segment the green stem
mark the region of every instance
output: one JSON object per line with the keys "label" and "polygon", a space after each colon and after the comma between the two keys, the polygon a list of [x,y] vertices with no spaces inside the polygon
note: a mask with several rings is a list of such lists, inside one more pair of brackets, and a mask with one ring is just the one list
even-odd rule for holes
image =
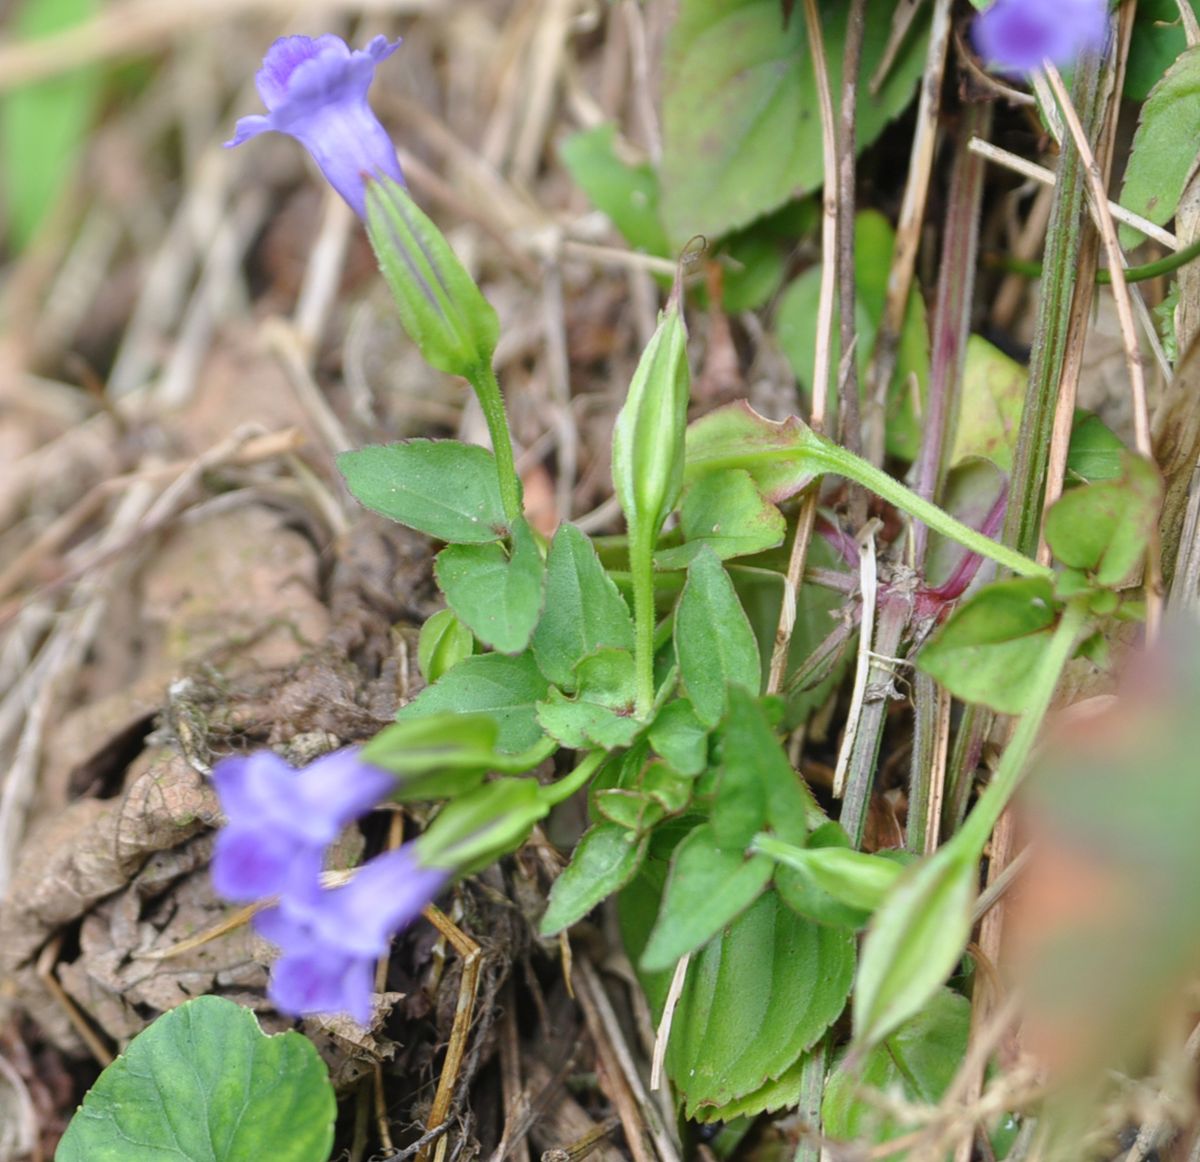
{"label": "green stem", "polygon": [[543,802],[552,807],[566,801],[585,785],[595,772],[606,756],[606,752],[601,749],[589,753],[576,767],[573,771],[558,781],[541,789],[540,796]]}
{"label": "green stem", "polygon": [[639,719],[646,720],[652,711],[655,699],[654,674],[654,643],[656,614],[653,563],[653,541],[636,530],[630,537],[630,576],[633,594],[635,633],[636,692],[635,713]]}
{"label": "green stem", "polygon": [[1029,700],[991,781],[951,843],[971,851],[976,858],[981,854],[994,828],[1025,772],[1030,754],[1056,689],[1063,669],[1073,654],[1086,622],[1088,595],[1083,595],[1068,602],[1046,650],[1043,654],[1031,682]]}
{"label": "green stem", "polygon": [[507,519],[512,522],[521,517],[523,510],[521,485],[516,472],[511,438],[500,388],[491,364],[480,364],[467,377],[480,402],[491,438],[497,468],[501,498]]}
{"label": "green stem", "polygon": [[810,459],[816,467],[852,479],[911,516],[922,521],[931,529],[953,540],[964,547],[1022,576],[1053,577],[1052,570],[970,528],[931,502],[924,499],[886,473],[865,460],[813,434],[814,443],[803,450],[800,455]]}
{"label": "green stem", "polygon": [[[1189,245],[1153,262],[1127,267],[1124,272],[1126,283],[1145,281],[1171,273],[1190,262],[1200,257],[1200,237]],[[1040,278],[1043,274],[1043,265],[1037,262],[1022,260],[1006,256],[989,256],[988,263],[1004,270],[1031,278]],[[1104,285],[1111,284],[1112,276],[1110,271],[1102,268],[1096,272],[1096,283]]]}

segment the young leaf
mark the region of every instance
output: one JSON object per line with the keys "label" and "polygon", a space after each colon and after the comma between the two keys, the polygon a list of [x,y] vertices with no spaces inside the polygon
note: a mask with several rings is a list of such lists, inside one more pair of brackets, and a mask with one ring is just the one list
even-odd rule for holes
{"label": "young leaf", "polygon": [[955,847],[953,841],[928,858],[907,869],[875,915],[864,942],[853,1001],[854,1040],[863,1050],[879,1043],[922,1009],[942,986],[963,954],[970,934],[972,909],[976,895],[978,868],[974,849]]}
{"label": "young leaf", "polygon": [[682,680],[697,717],[707,725],[714,726],[725,712],[727,687],[735,685],[757,694],[761,679],[761,665],[756,638],[731,582],[720,562],[710,548],[704,547],[690,566],[687,580],[676,610],[674,640]]}
{"label": "young leaf", "polygon": [[572,134],[561,144],[560,153],[569,173],[595,206],[608,217],[633,248],[655,255],[667,256],[671,250],[658,213],[659,190],[656,172],[648,163],[632,164],[619,158],[615,149],[616,127],[611,122]]}
{"label": "young leaf", "polygon": [[632,649],[634,643],[632,623],[628,609],[616,586],[601,565],[588,537],[572,525],[564,524],[559,527],[551,546],[547,561],[544,611],[532,639],[533,652],[544,675],[556,685],[569,692],[575,689],[575,667],[582,658],[601,647]]}
{"label": "young leaf", "polygon": [[900,864],[890,859],[840,846],[800,847],[764,835],[755,838],[752,848],[799,872],[818,889],[851,908],[869,913],[878,907],[903,870]]}
{"label": "young leaf", "polygon": [[[1120,200],[1120,205],[1162,226],[1174,216],[1186,184],[1193,170],[1196,140],[1200,133],[1200,47],[1192,47],[1183,52],[1152,89],[1144,104],[1125,174]],[[1143,239],[1135,228],[1123,225],[1119,228],[1123,246],[1130,247]]]}
{"label": "young leaf", "polygon": [[544,566],[528,522],[522,518],[513,523],[511,556],[499,543],[450,545],[438,555],[435,567],[436,579],[450,606],[480,641],[503,653],[519,653],[528,645],[542,607]]}
{"label": "young leaf", "polygon": [[964,1060],[970,1023],[970,1002],[945,988],[936,993],[920,1012],[896,1029],[883,1043],[873,1048],[854,1069],[847,1069],[845,1056],[834,1070],[828,1082],[822,1106],[823,1131],[829,1138],[858,1144],[879,1143],[899,1136],[912,1128],[886,1112],[890,1107],[872,1099],[872,1093],[902,1093],[908,1102],[934,1107],[941,1099]]}
{"label": "young leaf", "polygon": [[710,474],[698,480],[685,492],[680,513],[684,544],[658,551],[654,556],[657,567],[664,570],[685,568],[706,544],[721,559],[756,553],[782,544],[787,525],[781,512],[761,495],[749,473],[741,469]]}
{"label": "young leaf", "polygon": [[760,829],[767,827],[792,844],[804,844],[811,823],[825,818],[789,761],[758,700],[738,686],[731,686],[728,692],[729,711],[720,728],[720,751],[722,763],[711,821],[715,837],[724,848],[744,849]]}
{"label": "young leaf", "polygon": [[607,897],[625,886],[637,872],[646,851],[648,836],[639,837],[633,832],[613,823],[601,823],[591,828],[580,840],[570,862],[552,886],[548,907],[540,923],[540,931],[544,936],[554,935],[578,921]]}
{"label": "young leaf", "polygon": [[459,621],[451,609],[443,609],[433,614],[426,620],[421,629],[418,642],[418,669],[427,684],[433,684],[446,672],[459,662],[473,653],[475,642],[474,636],[468,628]]}
{"label": "young leaf", "polygon": [[1144,559],[1150,539],[1155,535],[1163,496],[1162,481],[1155,467],[1145,459],[1126,453],[1121,456],[1122,469],[1120,477],[1083,486],[1066,492],[1046,514],[1045,537],[1056,557],[1066,565],[1087,572],[1098,586],[1118,588],[1130,581]]}
{"label": "young leaf", "polygon": [[336,461],[351,493],[364,506],[402,524],[445,542],[478,544],[501,540],[509,531],[501,498],[494,456],[482,447],[446,440],[415,439],[401,443],[368,447],[340,454]]}
{"label": "young leaf", "polygon": [[470,378],[480,367],[490,367],[499,332],[499,319],[442,234],[402,185],[385,177],[367,182],[367,231],[406,332],[429,364],[441,371]]}
{"label": "young leaf", "polygon": [[279,1162],[326,1162],[333,1144],[336,1103],[326,1068],[311,1041],[295,1031],[264,1036],[253,1013],[228,999],[204,995],[163,1014],[132,1041],[124,1053],[104,1070],[70,1123],[55,1153],[56,1162],[158,1162],[170,1158],[228,1162],[268,1157]]}
{"label": "young leaf", "polygon": [[498,730],[495,746],[501,754],[514,754],[533,746],[543,735],[537,723],[535,705],[548,695],[549,686],[537,667],[530,653],[513,657],[502,654],[475,655],[465,659],[398,712],[397,720],[402,723],[444,712],[485,714],[496,722]]}
{"label": "young leaf", "polygon": [[665,815],[662,805],[642,790],[611,788],[596,793],[593,801],[596,813],[604,819],[621,828],[638,835],[647,834]]}
{"label": "young leaf", "polygon": [[453,800],[442,809],[428,829],[416,841],[423,866],[452,868],[458,873],[465,873],[482,868],[518,848],[527,838],[532,827],[548,813],[550,807],[539,793],[539,784],[533,778],[499,778]]}
{"label": "young leaf", "polygon": [[[847,930],[821,927],[793,913],[769,890],[728,926],[727,930],[692,958],[674,1020],[666,1060],[667,1071],[684,1104],[684,1115],[705,1122],[727,1119],[733,1109],[746,1115],[795,1103],[799,1096],[796,1063],[842,1013],[853,976],[855,953],[853,935]],[[771,1085],[786,1078],[791,1085]]]}
{"label": "young leaf", "polygon": [[962,700],[983,703],[1003,713],[1018,714],[1024,710],[1029,692],[1029,682],[1052,635],[1056,617],[1053,587],[1042,578],[1022,578],[990,584],[958,609],[919,654],[918,665]]}
{"label": "young leaf", "polygon": [[[684,0],[669,38],[664,61],[662,211],[669,236],[679,244],[696,233],[719,237],[822,183],[822,154],[819,118],[812,114],[818,104],[805,23],[799,16],[784,24],[778,0]],[[892,4],[887,0],[868,0],[856,133],[859,150],[869,145],[912,96],[924,63],[923,34],[907,37],[878,94],[869,93],[867,83],[880,62],[888,42]],[[841,2],[823,5],[822,26],[833,91],[839,93],[847,8]]]}
{"label": "young leaf", "polygon": [[696,714],[688,699],[678,698],[665,703],[650,728],[649,739],[654,750],[682,775],[695,777],[707,767],[709,730]]}
{"label": "young leaf", "polygon": [[762,856],[746,859],[740,850],[720,849],[711,826],[701,825],[693,830],[676,848],[658,918],[641,958],[642,968],[650,972],[669,968],[684,955],[705,943],[756,899],[771,876],[772,861]]}

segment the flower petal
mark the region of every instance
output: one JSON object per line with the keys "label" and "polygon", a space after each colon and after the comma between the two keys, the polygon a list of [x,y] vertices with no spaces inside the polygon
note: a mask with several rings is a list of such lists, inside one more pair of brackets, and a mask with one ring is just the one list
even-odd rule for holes
{"label": "flower petal", "polygon": [[241,118],[236,123],[234,137],[224,143],[224,148],[232,148],[264,132],[270,131],[274,128],[269,117],[260,115],[249,115]]}
{"label": "flower petal", "polygon": [[278,38],[270,47],[265,55],[262,68],[257,72],[255,81],[258,92],[268,110],[272,112],[288,98],[295,72],[304,63],[322,57],[332,61],[349,59],[351,53],[345,42],[334,34],[326,34],[316,39],[305,36],[289,36]]}
{"label": "flower petal", "polygon": [[373,961],[369,958],[357,957],[335,950],[323,950],[305,955],[284,955],[273,965],[268,995],[281,1012],[294,1016],[345,1012],[361,1025],[366,1026],[370,1022],[373,990]]}
{"label": "flower petal", "polygon": [[346,748],[318,758],[297,775],[296,802],[298,807],[320,814],[334,825],[335,833],[385,799],[396,787],[396,777],[360,760],[358,748]]}
{"label": "flower petal", "polygon": [[211,872],[214,888],[219,895],[234,902],[248,902],[279,894],[303,897],[318,884],[323,858],[322,846],[297,843],[293,836],[281,832],[250,827],[228,825],[218,834],[214,847]]}

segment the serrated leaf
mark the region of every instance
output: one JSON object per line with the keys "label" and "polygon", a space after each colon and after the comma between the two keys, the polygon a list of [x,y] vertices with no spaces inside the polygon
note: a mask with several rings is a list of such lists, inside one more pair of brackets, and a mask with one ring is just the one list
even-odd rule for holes
{"label": "serrated leaf", "polygon": [[864,943],[854,992],[853,1013],[855,1044],[862,1050],[876,1045],[921,1010],[940,989],[963,954],[970,934],[972,908],[976,897],[978,868],[974,850],[960,850],[951,843],[939,849],[934,855],[907,869],[873,918]]}
{"label": "serrated leaf", "polygon": [[512,654],[522,651],[529,643],[542,608],[544,566],[529,525],[522,517],[513,524],[511,555],[502,544],[452,544],[437,555],[434,574],[451,608],[480,641],[500,652]]}
{"label": "serrated leaf", "polygon": [[690,565],[687,580],[676,610],[674,641],[682,681],[698,718],[708,725],[715,725],[725,711],[727,687],[737,685],[757,695],[761,679],[761,666],[756,638],[729,578],[712,549],[705,547]]}
{"label": "serrated leaf", "polygon": [[[1137,6],[1125,73],[1124,95],[1128,100],[1139,103],[1145,100],[1153,87],[1187,47],[1186,32],[1181,21],[1177,0],[1140,0]],[[1200,0],[1191,0],[1192,9],[1200,16]]]}
{"label": "serrated leaf", "polygon": [[854,974],[854,937],[848,930],[823,927],[794,914],[769,890],[727,927],[726,931],[692,958],[674,1019],[666,1059],[667,1071],[684,1105],[684,1115],[702,1121],[724,1120],[733,1111],[748,1114],[777,1107],[792,1095],[790,1089],[773,1081],[799,1083],[794,1069],[805,1053],[842,1013]]}
{"label": "serrated leaf", "polygon": [[648,163],[634,164],[621,159],[616,151],[616,127],[610,122],[570,135],[559,148],[563,161],[572,177],[593,204],[607,216],[632,247],[654,255],[667,256],[671,250],[659,216],[659,191],[657,174]]}
{"label": "serrated leaf", "polygon": [[499,540],[508,532],[494,457],[486,448],[448,440],[413,439],[402,443],[374,446],[340,454],[336,461],[350,491],[364,506],[406,526],[446,542],[478,544]]}
{"label": "serrated leaf", "polygon": [[720,848],[710,825],[701,825],[693,830],[676,848],[657,921],[642,954],[641,965],[648,973],[669,968],[684,955],[704,944],[754,901],[770,878],[773,861],[757,856],[747,859],[741,850]]}
{"label": "serrated leaf", "polygon": [[263,1034],[253,1013],[224,998],[203,995],[159,1017],[131,1042],[127,1050],[101,1074],[72,1120],[55,1154],[56,1162],[240,1162],[253,1158],[270,1158],[275,1162],[325,1162],[332,1148],[336,1104],[326,1068],[312,1043],[294,1030],[270,1037]]}
{"label": "serrated leaf", "polygon": [[549,686],[529,652],[515,657],[502,654],[484,654],[466,658],[397,713],[397,721],[406,722],[424,716],[446,712],[484,713],[497,724],[496,750],[504,754],[518,753],[534,745],[544,734],[536,720],[536,703],[547,697]]}
{"label": "serrated leaf", "polygon": [[1041,578],[1021,578],[988,585],[958,609],[919,654],[917,665],[962,700],[983,703],[1003,713],[1021,714],[1028,699],[1031,678],[1052,635],[1056,619],[1056,607],[1052,583]]}
{"label": "serrated leaf", "polygon": [[786,530],[786,523],[780,510],[762,496],[749,473],[741,468],[709,474],[696,481],[685,493],[680,511],[680,522],[685,544],[658,551],[655,555],[656,567],[666,570],[685,568],[706,544],[721,560],[759,552],[782,544]]}
{"label": "serrated leaf", "polygon": [[540,923],[542,935],[553,935],[575,923],[610,895],[624,887],[636,873],[645,853],[648,837],[640,837],[614,823],[601,823],[588,830],[580,840],[569,863],[552,886],[547,909]]}
{"label": "serrated leaf", "polygon": [[895,1106],[878,1099],[884,1094],[902,1093],[908,1102],[931,1107],[939,1103],[962,1064],[970,1026],[970,1004],[965,998],[944,988],[935,994],[922,1011],[900,1026],[881,1044],[872,1049],[852,1070],[847,1068],[845,1055],[829,1077],[822,1106],[822,1130],[831,1139],[861,1144],[885,1142],[910,1130],[911,1126],[887,1112]]}
{"label": "serrated leaf", "polygon": [[[668,40],[664,61],[663,112],[662,212],[669,237],[679,245],[695,234],[718,236],[744,225],[802,193],[818,188],[824,178],[817,96],[804,20],[795,19],[785,24],[777,0],[684,0]],[[878,95],[869,93],[867,83],[883,56],[890,24],[890,0],[870,0],[866,18],[856,140],[860,150],[871,143],[912,97],[924,63],[924,34],[908,36]],[[846,5],[828,0],[822,6],[821,21],[833,92],[838,93],[846,23]]]}
{"label": "serrated leaf", "polygon": [[575,667],[583,657],[602,647],[614,647],[632,650],[634,643],[633,627],[629,611],[615,584],[604,570],[588,537],[572,525],[560,525],[551,545],[547,561],[544,612],[533,636],[532,647],[542,671],[550,681],[569,692],[575,690]]}
{"label": "serrated leaf", "polygon": [[1157,532],[1157,521],[1163,498],[1162,480],[1156,468],[1147,460],[1126,452],[1121,455],[1121,473],[1119,477],[1068,490],[1051,508],[1046,516],[1044,528],[1046,540],[1058,560],[1075,569],[1083,570],[1100,586],[1118,588],[1129,582],[1144,560],[1150,540]]}
{"label": "serrated leaf", "polygon": [[[1195,143],[1200,135],[1200,45],[1184,51],[1155,85],[1144,103],[1125,173],[1120,200],[1122,206],[1160,226],[1173,219],[1186,184],[1195,167]],[[1119,228],[1123,247],[1132,247],[1142,240],[1142,234],[1131,227],[1122,224]]]}
{"label": "serrated leaf", "polygon": [[547,698],[537,703],[536,710],[537,720],[542,729],[564,747],[571,749],[583,749],[594,746],[612,750],[628,746],[639,733],[643,725],[635,718],[621,714],[606,706],[580,698],[573,699],[552,688]]}
{"label": "serrated leaf", "polygon": [[[10,91],[0,101],[0,175],[7,212],[9,233],[15,250],[23,249],[56,204],[79,162],[87,130],[94,117],[101,92],[101,74],[95,67],[85,67]],[[26,0],[9,14],[11,39],[38,41],[87,23],[99,10],[98,0]]]}

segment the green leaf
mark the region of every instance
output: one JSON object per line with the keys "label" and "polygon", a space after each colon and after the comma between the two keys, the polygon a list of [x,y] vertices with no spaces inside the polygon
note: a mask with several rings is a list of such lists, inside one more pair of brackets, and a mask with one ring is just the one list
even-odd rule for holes
{"label": "green leaf", "polygon": [[369,447],[340,454],[336,460],[351,492],[364,506],[402,524],[446,542],[480,544],[502,539],[508,532],[493,454],[482,447],[446,440],[415,439],[401,443]]}
{"label": "green leaf", "polygon": [[418,669],[427,684],[432,684],[456,664],[473,653],[475,642],[474,636],[449,608],[433,613],[421,627],[418,643]]}
{"label": "green leaf", "polygon": [[696,714],[690,700],[679,698],[666,703],[656,717],[649,731],[649,740],[656,753],[663,757],[671,766],[685,776],[697,776],[706,768],[708,760],[708,742],[709,730]]}
{"label": "green leaf", "polygon": [[650,972],[669,968],[684,955],[703,945],[758,897],[771,875],[772,861],[762,856],[746,858],[741,850],[722,849],[718,845],[711,825],[701,825],[693,830],[676,848],[657,920],[641,958],[641,967]]}
{"label": "green leaf", "polygon": [[847,906],[870,913],[879,906],[903,869],[900,864],[890,859],[840,846],[800,847],[764,835],[755,838],[752,848],[802,873],[805,878],[821,890]]}
{"label": "green leaf", "polygon": [[747,847],[757,832],[766,827],[793,844],[804,844],[811,822],[825,818],[806,787],[790,763],[759,701],[740,687],[732,686],[728,692],[729,711],[720,728],[721,769],[711,819],[714,835],[721,846],[737,850]]}
{"label": "green leaf", "polygon": [[470,378],[481,368],[490,368],[499,332],[499,319],[436,225],[418,206],[405,187],[385,176],[367,182],[367,231],[406,332],[431,366],[448,373]]}
{"label": "green leaf", "polygon": [[[780,863],[776,867],[773,879],[774,885],[782,900],[797,913],[822,924],[859,930],[870,921],[871,912],[845,903],[826,892],[804,869]],[[815,829],[809,837],[808,845],[815,850],[831,848],[849,849],[851,844],[843,828],[837,822],[829,822]]]}
{"label": "green leaf", "polygon": [[1020,714],[1026,705],[1031,678],[1052,635],[1056,619],[1054,592],[1050,582],[1041,578],[1021,578],[988,585],[958,609],[919,654],[918,665],[962,700],[983,703],[1002,713]]}
{"label": "green leaf", "polygon": [[614,825],[638,835],[647,834],[664,816],[665,812],[661,804],[642,790],[611,788],[596,792],[594,803],[596,812]]}
{"label": "green leaf", "polygon": [[[868,368],[874,352],[876,334],[885,309],[888,271],[891,265],[895,231],[885,216],[871,209],[860,213],[855,219],[856,329],[855,357],[864,400]],[[908,460],[914,459],[920,441],[920,426],[914,413],[911,377],[916,375],[919,393],[927,387],[929,369],[929,341],[924,302],[916,286],[909,296],[887,402],[886,445],[889,454]],[[774,332],[797,380],[812,395],[818,309],[822,273],[820,264],[808,268],[790,283],[781,298],[775,315]],[[830,365],[827,389],[831,402],[836,399],[838,368]],[[841,310],[835,302],[833,327],[837,326]]]}
{"label": "green leaf", "polygon": [[680,517],[685,544],[656,552],[655,565],[664,570],[685,568],[706,544],[720,560],[755,553],[783,544],[787,524],[780,510],[762,496],[749,473],[741,468],[704,476],[691,485],[684,495]]}
{"label": "green leaf", "polygon": [[484,654],[466,658],[397,713],[397,720],[401,723],[443,712],[468,713],[485,713],[497,724],[496,750],[503,754],[513,754],[533,746],[543,735],[536,719],[535,704],[547,697],[549,686],[529,652],[513,657],[502,654]]}
{"label": "green leaf", "polygon": [[772,503],[779,503],[799,492],[815,478],[819,471],[804,454],[808,450],[816,452],[820,445],[814,433],[795,416],[782,421],[766,420],[743,401],[737,401],[706,414],[691,424],[687,430],[684,480],[690,483],[713,473],[740,468],[748,471],[764,497]]}
{"label": "green leaf", "polygon": [[1117,478],[1090,484],[1068,491],[1048,511],[1044,526],[1046,540],[1058,560],[1073,568],[1085,571],[1102,587],[1118,588],[1130,581],[1143,562],[1151,538],[1157,534],[1157,521],[1163,498],[1162,481],[1156,468],[1147,460],[1126,452],[1121,455],[1121,475]]}
{"label": "green leaf", "polygon": [[532,639],[533,650],[539,666],[550,681],[568,691],[575,689],[575,667],[583,657],[602,647],[633,649],[634,635],[629,611],[615,584],[604,570],[589,539],[571,524],[560,525],[551,545],[547,561],[544,611]]}
{"label": "green leaf", "polygon": [[437,556],[434,574],[450,606],[480,641],[500,652],[514,654],[524,650],[529,643],[541,611],[543,595],[544,566],[529,524],[522,518],[514,522],[512,533],[513,548],[510,555],[500,543],[450,545]]}
{"label": "green leaf", "polygon": [[538,783],[533,778],[498,778],[447,803],[426,831],[415,841],[423,866],[451,868],[455,874],[466,874],[484,867],[521,846],[535,824],[547,815],[550,807],[541,794]]}
{"label": "green leaf", "polygon": [[855,953],[852,932],[819,926],[793,913],[769,890],[728,926],[727,930],[692,958],[674,1017],[665,1068],[684,1104],[685,1116],[708,1122],[793,1104],[798,1100],[800,1079],[795,1066],[842,1012],[853,976]]}
{"label": "green leaf", "polygon": [[[1137,6],[1125,74],[1124,95],[1128,100],[1140,103],[1145,100],[1152,88],[1187,47],[1186,35],[1181,22],[1177,0],[1140,0]],[[1192,0],[1192,9],[1200,16],[1200,1]]]}
{"label": "green leaf", "polygon": [[552,886],[548,907],[540,923],[540,930],[543,935],[554,935],[575,923],[610,895],[624,887],[636,873],[644,857],[648,841],[613,823],[601,823],[588,830],[580,840],[570,862]]}
{"label": "green leaf", "polygon": [[1118,478],[1122,473],[1125,445],[1096,415],[1077,409],[1075,416],[1068,452],[1067,465],[1068,476],[1086,483],[1093,483]]}
{"label": "green leaf", "polygon": [[[1200,50],[1200,46],[1184,51],[1153,88],[1144,104],[1125,173],[1120,200],[1122,206],[1160,226],[1173,218],[1195,161],[1195,143],[1200,134]],[[1123,247],[1132,247],[1142,240],[1142,235],[1132,227],[1121,225],[1119,230]]]}
{"label": "green leaf", "polygon": [[667,256],[671,250],[659,214],[659,189],[657,175],[652,167],[645,163],[633,164],[617,156],[615,124],[607,123],[571,135],[560,146],[561,157],[573,179],[583,190],[591,202],[607,216],[632,247],[654,255]]}
{"label": "green leaf", "polygon": [[[823,183],[822,150],[816,91],[804,20],[797,16],[785,24],[778,0],[683,0],[664,55],[663,103],[662,213],[669,237],[679,245],[695,234],[721,236]],[[909,102],[924,66],[924,35],[908,36],[877,97],[866,86],[882,57],[890,31],[891,0],[869,0],[858,103],[857,146],[865,149]],[[833,92],[839,93],[847,10],[841,0],[826,0],[821,21]]]}
{"label": "green leaf", "polygon": [[635,700],[636,679],[634,658],[629,650],[603,646],[580,660],[575,667],[576,684],[581,698],[620,712],[631,713]]}
{"label": "green leaf", "polygon": [[74,1116],[55,1154],[56,1162],[232,1162],[268,1157],[276,1162],[325,1162],[332,1150],[336,1104],[325,1066],[312,1043],[294,1030],[270,1038],[262,1033],[253,1014],[230,1000],[203,995],[161,1016],[131,1042],[125,1053],[105,1069]]}
{"label": "green leaf", "polygon": [[934,1107],[939,1103],[963,1062],[970,1025],[970,1004],[964,997],[942,988],[919,1013],[900,1026],[885,1042],[875,1047],[851,1070],[844,1055],[828,1080],[822,1107],[822,1129],[829,1138],[858,1145],[887,1141],[910,1131],[912,1127],[888,1112],[895,1104],[879,1100],[884,1095],[902,1094],[909,1103]]}
{"label": "green leaf", "polygon": [[563,746],[570,749],[584,749],[595,745],[609,751],[629,746],[644,725],[634,718],[592,701],[569,698],[556,689],[551,689],[547,698],[536,705],[537,720],[542,729]]}
{"label": "green leaf", "polygon": [[1028,377],[1027,370],[981,337],[971,334],[967,342],[962,381],[960,410],[948,463],[952,468],[972,457],[981,457],[990,461],[1007,474],[1011,472]]}
{"label": "green leaf", "polygon": [[923,1008],[944,984],[962,955],[970,935],[972,908],[975,900],[978,869],[974,851],[965,847],[961,852],[952,841],[931,856],[906,870],[874,917],[864,942],[854,993],[853,1010],[855,1044],[862,1050],[878,1044]]}
{"label": "green leaf", "polygon": [[[13,249],[21,250],[29,243],[48,213],[56,206],[80,159],[82,147],[101,95],[101,74],[95,67],[76,69],[46,81],[17,88],[0,100],[0,179]],[[85,25],[101,8],[97,0],[26,0],[9,13],[9,42],[42,40],[52,34]]]}
{"label": "green leaf", "polygon": [[697,717],[708,726],[716,725],[725,710],[727,687],[737,685],[757,694],[761,679],[761,667],[757,643],[730,579],[712,550],[706,546],[690,565],[687,580],[676,610],[674,637],[681,677]]}

